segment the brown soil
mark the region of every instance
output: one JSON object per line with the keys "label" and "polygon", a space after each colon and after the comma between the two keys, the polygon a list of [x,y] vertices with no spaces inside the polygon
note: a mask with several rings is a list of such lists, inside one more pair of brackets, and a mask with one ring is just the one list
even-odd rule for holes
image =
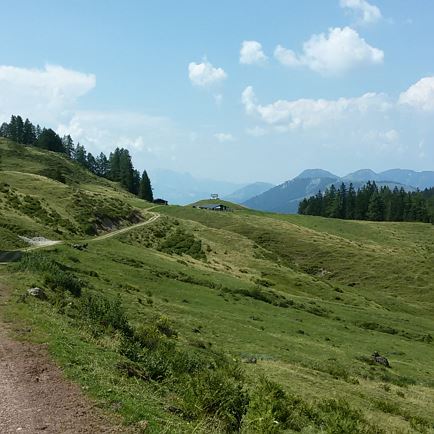
{"label": "brown soil", "polygon": [[[81,433],[122,433],[128,431],[125,427],[121,427],[106,416],[88,399],[82,395],[79,387],[71,383],[64,378],[59,368],[50,360],[45,346],[16,341],[10,337],[8,328],[0,319],[0,433],[68,433],[72,434]],[[0,286],[0,302],[5,302],[6,292],[4,286]]]}

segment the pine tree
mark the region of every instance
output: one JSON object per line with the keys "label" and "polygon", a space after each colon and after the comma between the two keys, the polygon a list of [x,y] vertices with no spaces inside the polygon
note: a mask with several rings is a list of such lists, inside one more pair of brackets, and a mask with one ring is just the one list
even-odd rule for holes
{"label": "pine tree", "polygon": [[91,171],[92,173],[96,173],[97,167],[96,159],[95,159],[93,155],[89,152],[87,155],[86,161],[86,165],[87,169]]}
{"label": "pine tree", "polygon": [[120,180],[120,150],[121,149],[117,148],[113,151],[115,152],[110,153],[109,160],[109,171],[108,176],[112,181],[119,182]]}
{"label": "pine tree", "polygon": [[46,129],[44,128],[35,144],[37,147],[45,149],[56,152],[64,153],[64,149],[61,138],[51,129]]}
{"label": "pine tree", "polygon": [[36,134],[34,125],[28,120],[30,119],[26,119],[24,123],[23,130],[23,143],[27,145],[31,145],[35,144],[36,140]]}
{"label": "pine tree", "polygon": [[385,207],[383,199],[380,194],[377,191],[372,194],[368,207],[367,217],[369,220],[376,221],[383,221],[384,219],[384,215]]}
{"label": "pine tree", "polygon": [[74,160],[79,164],[84,167],[87,167],[87,153],[84,147],[78,142],[75,148],[74,153]]}
{"label": "pine tree", "polygon": [[24,123],[22,117],[18,115],[16,118],[15,140],[18,143],[23,144],[24,142]]}
{"label": "pine tree", "polygon": [[134,186],[133,177],[133,172],[134,170],[129,152],[127,149],[121,149],[120,153],[119,162],[119,181],[122,186],[130,192],[133,192],[133,184]]}
{"label": "pine tree", "polygon": [[63,146],[65,151],[65,153],[69,158],[73,158],[73,156],[75,148],[73,140],[70,135],[64,135],[62,139]]}
{"label": "pine tree", "polygon": [[4,122],[0,127],[0,137],[8,138],[9,130],[9,124],[6,122]]}
{"label": "pine tree", "polygon": [[99,156],[96,157],[96,174],[99,176],[103,177],[107,177],[109,173],[109,162],[105,154],[101,152]]}
{"label": "pine tree", "polygon": [[353,219],[355,218],[356,210],[356,193],[354,187],[352,183],[350,183],[348,190],[347,197],[347,201],[346,218],[349,219]]}
{"label": "pine tree", "polygon": [[145,169],[142,174],[140,182],[139,195],[139,197],[147,201],[152,202],[153,200],[153,195],[151,183],[147,173]]}

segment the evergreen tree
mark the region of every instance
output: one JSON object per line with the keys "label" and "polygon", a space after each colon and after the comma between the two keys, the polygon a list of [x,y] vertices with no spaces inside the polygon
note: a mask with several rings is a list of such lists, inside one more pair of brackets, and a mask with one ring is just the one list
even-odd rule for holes
{"label": "evergreen tree", "polygon": [[387,185],[380,188],[373,182],[369,182],[356,191],[351,183],[347,192],[345,185],[341,185],[338,191],[331,186],[324,194],[320,192],[316,195],[302,200],[299,205],[299,214],[318,215],[327,217],[353,219],[381,221],[407,221],[434,222],[434,188],[420,192],[406,192],[401,186],[399,190],[395,187],[392,191]]}
{"label": "evergreen tree", "polygon": [[75,148],[74,153],[74,160],[79,164],[84,167],[87,167],[87,153],[84,147],[78,142]]}
{"label": "evergreen tree", "polygon": [[354,187],[352,183],[350,183],[348,190],[347,199],[346,214],[346,218],[349,219],[353,219],[355,218],[356,206],[356,193]]}
{"label": "evergreen tree", "polygon": [[368,220],[377,221],[383,221],[384,219],[384,215],[385,207],[383,199],[379,193],[375,191],[371,196],[368,207],[367,218]]}
{"label": "evergreen tree", "polygon": [[109,173],[109,162],[105,154],[101,152],[99,156],[96,157],[96,174],[99,176],[103,177],[107,177]]}
{"label": "evergreen tree", "polygon": [[8,134],[7,138],[8,138],[14,141],[17,141],[18,136],[17,121],[17,116],[13,115],[12,115],[10,120],[8,130]]}
{"label": "evergreen tree", "polygon": [[109,160],[109,177],[112,181],[119,182],[120,180],[120,149],[116,148],[114,152],[110,153]]}
{"label": "evergreen tree", "polygon": [[0,126],[0,137],[8,138],[9,132],[9,124],[5,122]]}
{"label": "evergreen tree", "polygon": [[64,149],[61,138],[51,129],[46,129],[44,128],[41,133],[35,144],[37,147],[45,149],[56,152],[64,152]]}
{"label": "evergreen tree", "polygon": [[129,152],[127,149],[121,149],[120,153],[119,162],[119,181],[122,186],[130,192],[133,192],[134,188],[134,170]]}
{"label": "evergreen tree", "polygon": [[87,155],[86,162],[86,166],[90,172],[91,171],[92,173],[96,173],[97,167],[96,159],[95,159],[93,155],[89,152]]}
{"label": "evergreen tree", "polygon": [[140,198],[150,202],[154,201],[153,200],[153,194],[150,180],[146,171],[145,169],[142,174],[140,181],[139,196]]}
{"label": "evergreen tree", "polygon": [[31,145],[35,144],[36,140],[36,133],[34,125],[28,120],[30,119],[26,119],[24,123],[23,130],[23,143],[27,145]]}
{"label": "evergreen tree", "polygon": [[63,135],[62,141],[65,152],[65,153],[69,158],[73,158],[75,148],[73,140],[70,135],[65,135],[64,137]]}

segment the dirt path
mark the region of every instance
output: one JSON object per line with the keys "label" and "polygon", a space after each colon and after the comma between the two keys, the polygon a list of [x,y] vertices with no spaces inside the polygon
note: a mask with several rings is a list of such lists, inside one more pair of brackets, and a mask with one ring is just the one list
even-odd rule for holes
{"label": "dirt path", "polygon": [[[160,216],[160,214],[151,211],[152,216],[149,220],[130,226],[101,235],[97,237],[90,238],[82,241],[82,242],[89,243],[99,241],[113,237],[152,223],[157,220]],[[50,241],[50,244],[33,245],[33,246],[22,249],[17,250],[17,252],[27,252],[42,249],[46,247],[65,243],[65,241]],[[0,265],[5,264],[10,261],[6,259],[3,262],[2,257],[0,254]],[[9,254],[14,252],[4,252]],[[156,207],[152,207],[151,209]]]}
{"label": "dirt path", "polygon": [[[53,434],[75,434],[124,433],[133,431],[114,423],[106,417],[102,413],[90,400],[83,396],[78,386],[71,383],[64,378],[61,371],[50,359],[44,346],[14,340],[9,337],[9,327],[0,319],[0,434],[19,433],[31,434],[41,432]],[[93,242],[113,237],[145,225],[150,224],[159,218],[159,214],[153,213],[152,217],[148,220],[86,241]],[[8,294],[7,288],[0,283],[0,303],[4,304],[7,300]],[[31,246],[28,250],[35,250],[46,246]]]}
{"label": "dirt path", "polygon": [[[0,434],[19,433],[66,433],[70,434],[81,433],[118,433],[127,432],[126,428],[116,426],[102,414],[100,410],[81,394],[79,387],[65,380],[60,370],[49,358],[45,346],[16,341],[8,337],[8,327],[0,320]],[[0,284],[0,299],[3,305],[7,296],[6,288]]]}
{"label": "dirt path", "polygon": [[152,223],[157,220],[160,216],[160,215],[156,213],[152,213],[153,215],[150,219],[143,222],[114,231],[108,233],[97,237],[86,240],[85,242],[93,242],[102,240],[113,237],[138,228]]}

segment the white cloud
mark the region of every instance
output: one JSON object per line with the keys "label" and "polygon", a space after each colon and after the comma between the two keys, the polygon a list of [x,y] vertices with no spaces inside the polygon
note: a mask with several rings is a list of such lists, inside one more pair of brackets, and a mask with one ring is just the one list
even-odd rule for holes
{"label": "white cloud", "polygon": [[204,87],[212,85],[220,82],[227,78],[226,72],[220,67],[216,68],[210,63],[206,59],[202,63],[198,63],[192,62],[188,65],[189,78],[193,85]]}
{"label": "white cloud", "polygon": [[349,70],[360,66],[372,64],[381,64],[384,59],[384,55],[383,51],[368,44],[364,39],[359,36],[358,32],[349,27],[339,28],[339,27],[329,29],[328,34],[321,33],[312,35],[303,45],[303,52],[300,56],[278,44],[273,55],[283,64],[292,67],[300,65],[304,65],[314,71],[324,74],[341,74]]}
{"label": "white cloud", "polygon": [[267,61],[267,57],[264,53],[262,47],[260,43],[256,41],[243,41],[241,46],[240,53],[240,57],[239,62],[242,64],[262,64]]}
{"label": "white cloud", "polygon": [[299,59],[294,51],[283,47],[284,46],[278,45],[277,45],[274,51],[274,55],[277,60],[282,64],[286,66],[292,67],[301,65],[302,61]]}
{"label": "white cloud", "polygon": [[67,123],[60,124],[57,128],[57,132],[61,135],[70,134],[76,142],[80,142],[84,144],[93,152],[107,152],[112,150],[114,146],[121,146],[140,151],[145,151],[154,154],[158,154],[160,149],[156,145],[156,143],[162,143],[162,139],[167,139],[168,135],[173,128],[170,121],[166,118],[162,117],[154,117],[135,112],[121,111],[93,111],[77,111]]}
{"label": "white cloud", "polygon": [[340,4],[342,8],[350,9],[354,13],[359,17],[359,23],[369,24],[374,23],[380,20],[382,16],[380,9],[376,6],[369,3],[365,0],[340,0]]}
{"label": "white cloud", "polygon": [[95,75],[80,72],[53,65],[47,65],[42,69],[30,69],[11,66],[0,66],[0,119],[4,120],[12,114],[18,113],[30,117],[38,122],[51,122],[56,119],[74,106],[78,98],[82,96],[95,87],[96,83]]}
{"label": "white cloud", "polygon": [[220,143],[227,142],[234,141],[235,140],[232,134],[228,133],[224,133],[220,132],[222,133],[216,133],[214,136]]}
{"label": "white cloud", "polygon": [[280,130],[287,128],[291,129],[316,127],[333,122],[339,121],[350,116],[360,116],[374,112],[384,112],[388,110],[391,105],[385,94],[367,93],[357,98],[340,98],[336,100],[315,99],[300,99],[291,101],[285,100],[279,100],[267,105],[262,105],[258,104],[252,87],[248,86],[242,93],[242,100],[247,114],[257,117],[267,124],[278,126]]}
{"label": "white cloud", "polygon": [[400,94],[399,101],[400,104],[404,104],[421,110],[428,111],[434,111],[434,76],[430,77],[425,77],[421,79],[417,82],[411,86],[404,92]]}

